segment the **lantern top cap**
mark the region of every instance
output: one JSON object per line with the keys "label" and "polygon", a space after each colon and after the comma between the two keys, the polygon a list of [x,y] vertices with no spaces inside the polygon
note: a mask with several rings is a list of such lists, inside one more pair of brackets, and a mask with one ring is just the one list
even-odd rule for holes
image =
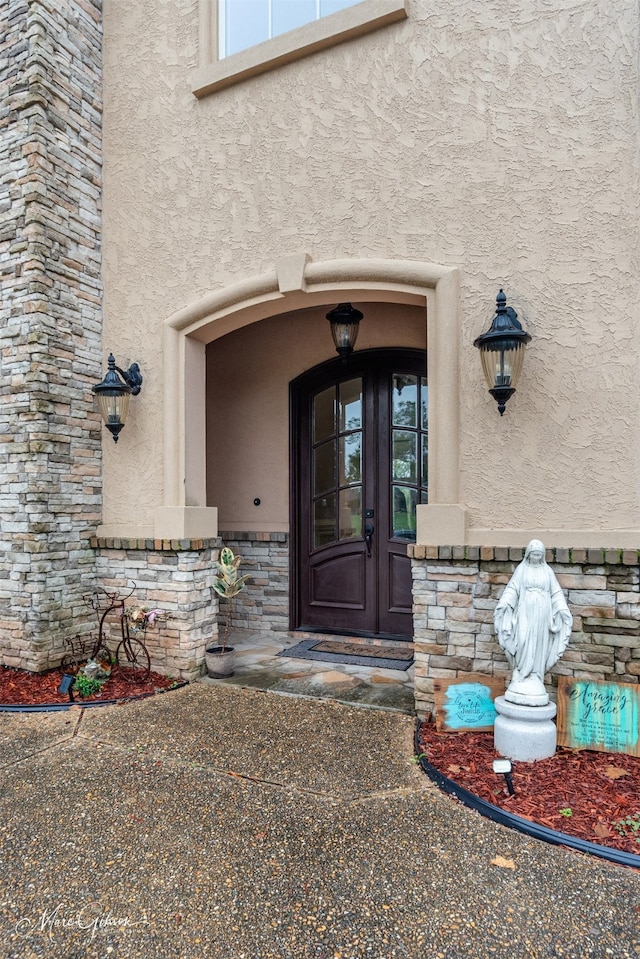
{"label": "lantern top cap", "polygon": [[489,329],[474,340],[474,346],[480,349],[487,348],[497,348],[496,343],[502,341],[513,341],[523,344],[530,342],[532,336],[523,330],[522,325],[518,320],[516,311],[511,307],[506,305],[508,298],[501,287],[496,298],[496,312]]}
{"label": "lantern top cap", "polygon": [[340,303],[326,315],[326,319],[331,322],[344,323],[351,323],[358,322],[363,319],[363,314],[358,310],[353,307],[351,303]]}

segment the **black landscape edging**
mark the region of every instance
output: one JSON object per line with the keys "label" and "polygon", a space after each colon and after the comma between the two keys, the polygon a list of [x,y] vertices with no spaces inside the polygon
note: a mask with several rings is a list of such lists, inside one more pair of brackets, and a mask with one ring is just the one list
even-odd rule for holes
{"label": "black landscape edging", "polygon": [[574,850],[604,859],[615,864],[640,869],[640,855],[604,846],[559,832],[511,813],[484,800],[447,777],[429,763],[422,753],[419,740],[420,721],[417,722],[414,740],[415,755],[423,772],[444,792],[458,799],[461,803],[494,822],[516,830],[534,838],[551,844],[568,847]]}
{"label": "black landscape edging", "polygon": [[0,712],[49,712],[64,711],[76,706],[84,709],[126,703],[140,700],[181,688],[189,684],[186,680],[173,686],[128,697],[122,697],[108,700],[88,701],[78,701],[63,703],[47,703],[27,705],[0,704]]}

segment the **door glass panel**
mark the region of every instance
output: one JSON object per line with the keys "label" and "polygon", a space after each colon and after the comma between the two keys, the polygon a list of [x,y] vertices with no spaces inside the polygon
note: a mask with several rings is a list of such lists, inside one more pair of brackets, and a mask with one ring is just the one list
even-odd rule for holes
{"label": "door glass panel", "polygon": [[321,445],[314,450],[314,495],[316,496],[334,489],[336,484],[336,441],[332,440]]}
{"label": "door glass panel", "polygon": [[402,480],[417,484],[417,433],[394,429],[392,440],[392,481]]}
{"label": "door glass panel", "polygon": [[315,444],[333,435],[335,431],[335,387],[323,391],[315,396],[313,402],[313,440]]}
{"label": "door glass panel", "polygon": [[339,496],[339,539],[344,539],[362,536],[362,488],[358,486],[341,490]]}
{"label": "door glass panel", "polygon": [[362,478],[361,469],[361,444],[362,434],[359,432],[340,437],[340,460],[339,483],[340,486],[357,483],[360,483]]}
{"label": "door glass panel", "polygon": [[359,429],[362,427],[362,381],[360,377],[340,384],[339,389],[339,428],[341,432]]}
{"label": "door glass panel", "polygon": [[392,536],[410,541],[415,541],[416,535],[416,514],[417,490],[407,486],[393,485],[392,490]]}
{"label": "door glass panel", "polygon": [[335,492],[318,499],[314,503],[313,530],[313,540],[314,548],[318,548],[337,541],[336,516],[336,497]]}
{"label": "door glass panel", "polygon": [[[421,426],[423,430],[428,430],[428,392],[427,381],[425,377],[421,377]],[[425,479],[426,481],[426,474]]]}
{"label": "door glass panel", "polygon": [[424,435],[421,437],[422,447],[422,486],[426,487],[428,483],[428,437]]}
{"label": "door glass panel", "polygon": [[392,422],[394,426],[417,427],[418,392],[418,377],[406,374],[394,374],[392,389]]}

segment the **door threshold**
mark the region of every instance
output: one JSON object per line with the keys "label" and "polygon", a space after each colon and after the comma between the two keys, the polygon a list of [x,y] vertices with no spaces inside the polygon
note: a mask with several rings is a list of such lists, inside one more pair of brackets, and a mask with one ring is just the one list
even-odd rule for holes
{"label": "door threshold", "polygon": [[351,640],[360,643],[364,646],[369,645],[383,646],[391,643],[396,644],[400,642],[409,646],[413,646],[413,637],[402,634],[378,633],[374,634],[354,631],[341,631],[334,629],[303,625],[295,629],[290,630],[288,634],[293,638],[302,639],[312,639],[316,637],[329,640],[333,638],[340,641]]}

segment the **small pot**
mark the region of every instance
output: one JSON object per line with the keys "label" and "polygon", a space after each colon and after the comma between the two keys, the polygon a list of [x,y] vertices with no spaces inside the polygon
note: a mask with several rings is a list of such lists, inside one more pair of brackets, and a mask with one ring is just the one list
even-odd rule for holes
{"label": "small pot", "polygon": [[208,676],[212,678],[226,678],[234,675],[234,648],[228,646],[224,649],[220,646],[212,646],[205,649],[205,659]]}

